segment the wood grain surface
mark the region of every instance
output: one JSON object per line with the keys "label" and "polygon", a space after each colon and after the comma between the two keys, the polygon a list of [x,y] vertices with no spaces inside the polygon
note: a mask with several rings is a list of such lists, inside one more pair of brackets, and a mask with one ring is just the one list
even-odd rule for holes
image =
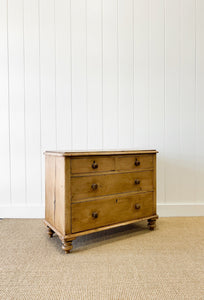
{"label": "wood grain surface", "polygon": [[[78,177],[71,178],[72,196],[72,201],[73,201],[85,198],[94,197],[111,194],[127,192],[136,191],[153,191],[153,171],[139,171],[141,172],[122,173],[114,174],[110,174],[94,176]],[[97,189],[93,189],[93,185],[97,185]],[[136,179],[140,184],[135,184]]]}
{"label": "wood grain surface", "polygon": [[79,203],[72,204],[72,233],[78,232],[103,226],[116,223],[153,215],[153,203],[152,201],[153,197],[153,193],[146,193],[142,194],[127,195],[124,197],[115,195],[110,199],[98,200]]}

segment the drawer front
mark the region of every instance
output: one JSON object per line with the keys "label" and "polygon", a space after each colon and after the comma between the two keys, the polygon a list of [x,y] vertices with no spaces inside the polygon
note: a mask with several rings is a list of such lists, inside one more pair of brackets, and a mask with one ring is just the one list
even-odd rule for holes
{"label": "drawer front", "polygon": [[153,168],[153,155],[124,155],[122,156],[118,156],[116,159],[116,166],[117,170],[136,170],[149,169]]}
{"label": "drawer front", "polygon": [[153,171],[140,171],[142,172],[123,173],[111,174],[99,175],[85,176],[73,177],[71,178],[72,194],[72,201],[94,197],[119,193],[131,192],[142,191],[153,191]]}
{"label": "drawer front", "polygon": [[113,171],[115,168],[115,158],[111,156],[112,157],[99,157],[95,156],[97,157],[76,158],[72,158],[71,161],[71,170],[72,174],[81,173],[94,173],[108,171]]}
{"label": "drawer front", "polygon": [[134,194],[123,196],[114,196],[101,200],[96,200],[78,203],[72,204],[72,233],[83,231],[117,223],[140,218],[150,216],[154,214],[153,203],[153,193],[145,193],[141,194]]}

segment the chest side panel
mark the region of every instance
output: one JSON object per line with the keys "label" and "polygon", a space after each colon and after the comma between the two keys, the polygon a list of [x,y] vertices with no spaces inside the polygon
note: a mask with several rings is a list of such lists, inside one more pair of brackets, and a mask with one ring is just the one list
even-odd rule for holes
{"label": "chest side panel", "polygon": [[[67,183],[69,183],[69,177],[67,181],[65,180],[69,173],[69,157],[67,162],[67,158],[61,157],[49,156],[45,156],[45,178],[46,176],[45,185],[45,220],[57,229],[61,234],[65,234],[70,220],[70,216],[69,218],[65,217],[68,210],[68,202],[66,199]],[[70,187],[69,190],[70,193]],[[69,209],[70,212],[70,206]]]}
{"label": "chest side panel", "polygon": [[55,196],[55,157],[53,156],[45,156],[45,220],[54,226],[54,216]]}

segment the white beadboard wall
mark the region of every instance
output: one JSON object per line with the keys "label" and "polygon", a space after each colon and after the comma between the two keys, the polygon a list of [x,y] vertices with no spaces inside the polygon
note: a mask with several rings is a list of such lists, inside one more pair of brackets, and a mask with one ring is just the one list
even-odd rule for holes
{"label": "white beadboard wall", "polygon": [[59,149],[105,149],[156,149],[160,152],[158,156],[158,213],[162,216],[177,216],[204,215],[204,0],[0,0],[0,167],[0,217],[44,217],[44,162],[43,151]]}

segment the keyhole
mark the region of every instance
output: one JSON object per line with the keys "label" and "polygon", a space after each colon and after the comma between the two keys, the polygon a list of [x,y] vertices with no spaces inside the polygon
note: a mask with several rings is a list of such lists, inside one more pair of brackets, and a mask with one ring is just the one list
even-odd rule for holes
{"label": "keyhole", "polygon": [[116,199],[116,203],[118,203],[118,199]]}

